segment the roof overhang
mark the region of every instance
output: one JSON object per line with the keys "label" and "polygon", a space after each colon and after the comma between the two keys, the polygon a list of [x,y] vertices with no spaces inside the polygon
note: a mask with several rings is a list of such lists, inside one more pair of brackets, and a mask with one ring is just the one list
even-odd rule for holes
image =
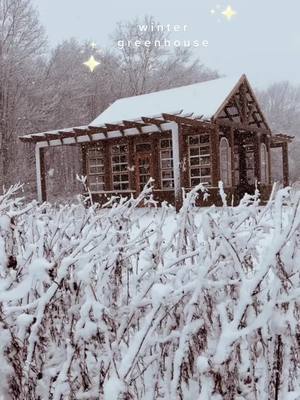
{"label": "roof overhang", "polygon": [[194,127],[199,127],[210,131],[216,127],[231,127],[242,132],[248,131],[251,132],[259,132],[268,135],[271,139],[271,147],[280,147],[284,143],[291,143],[295,136],[280,133],[274,134],[267,130],[253,126],[246,126],[232,122],[224,121],[218,121],[204,120],[202,116],[197,116],[192,113],[184,115],[181,111],[170,114],[164,113],[160,115],[151,117],[143,117],[133,120],[125,120],[121,122],[113,124],[106,124],[99,126],[83,126],[56,130],[39,133],[34,133],[19,137],[22,142],[27,143],[40,144],[40,146],[53,146],[85,143],[103,140],[133,136],[141,134],[161,133],[166,130],[168,124],[174,122],[178,124]]}
{"label": "roof overhang", "polygon": [[182,110],[171,114],[163,114],[151,117],[142,117],[138,119],[129,121],[125,120],[119,123],[113,124],[106,124],[99,126],[83,126],[77,127],[30,134],[19,137],[20,140],[25,143],[42,143],[51,146],[63,145],[90,142],[109,139],[133,136],[140,134],[147,134],[164,131],[166,124],[173,122],[194,126],[200,126],[208,129],[211,128],[211,121],[203,120],[201,116],[195,116],[192,114],[182,114]]}

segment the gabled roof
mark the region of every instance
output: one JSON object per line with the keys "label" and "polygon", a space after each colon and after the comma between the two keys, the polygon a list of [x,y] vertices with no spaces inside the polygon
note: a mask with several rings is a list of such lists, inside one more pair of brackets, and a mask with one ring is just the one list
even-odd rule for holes
{"label": "gabled roof", "polygon": [[[41,145],[58,145],[103,140],[111,138],[134,135],[144,133],[162,132],[162,126],[174,121],[180,124],[196,126],[212,130],[212,125],[229,126],[239,130],[259,131],[271,135],[271,131],[257,101],[254,93],[245,75],[238,78],[222,78],[190,85],[148,94],[120,99],[116,101],[87,126],[83,126],[25,135],[19,138],[24,142],[33,143],[41,143]],[[290,141],[293,137],[281,135],[276,135],[276,144]]]}
{"label": "gabled roof", "polygon": [[191,113],[208,118],[212,118],[222,106],[226,100],[236,89],[244,75],[240,78],[232,77],[221,78],[189,85],[147,94],[131,97],[124,98],[117,100],[97,117],[95,120],[90,123],[90,126],[100,126],[107,123],[117,124],[125,120],[132,120],[141,117],[151,117],[159,115],[163,113],[172,113],[180,111],[184,113]]}

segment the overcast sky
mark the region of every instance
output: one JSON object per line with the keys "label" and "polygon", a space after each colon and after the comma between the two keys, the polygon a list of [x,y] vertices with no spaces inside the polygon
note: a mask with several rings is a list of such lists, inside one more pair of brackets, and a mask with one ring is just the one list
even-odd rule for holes
{"label": "overcast sky", "polygon": [[[223,2],[207,0],[72,0],[33,0],[39,9],[41,20],[47,31],[50,44],[54,45],[67,38],[75,37],[81,40],[88,40],[95,41],[99,47],[105,47],[109,45],[109,37],[118,21],[132,19],[137,16],[152,15],[162,24],[179,24],[188,26],[186,33],[173,33],[172,39],[208,40],[208,47],[194,49],[195,53],[203,63],[225,75],[234,75],[246,73],[253,84],[259,87],[263,87],[275,81],[287,80],[300,85],[300,0],[238,0],[227,2]],[[229,21],[220,13],[229,5],[238,13]],[[210,10],[215,10],[214,15]]]}

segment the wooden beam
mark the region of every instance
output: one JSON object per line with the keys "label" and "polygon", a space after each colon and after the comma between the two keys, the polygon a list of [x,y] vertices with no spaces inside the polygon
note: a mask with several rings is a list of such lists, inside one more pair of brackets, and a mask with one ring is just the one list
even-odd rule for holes
{"label": "wooden beam", "polygon": [[224,121],[220,121],[216,120],[215,123],[219,126],[229,127],[233,127],[234,129],[246,131],[251,132],[259,132],[262,134],[264,134],[271,135],[271,131],[268,130],[263,128],[253,127],[245,124],[235,123],[237,122]]}
{"label": "wooden beam", "polygon": [[163,131],[161,127],[161,125],[165,123],[165,122],[166,121],[155,118],[146,117],[142,117],[142,120],[147,124],[155,125],[159,130],[160,132],[164,132]]}
{"label": "wooden beam", "polygon": [[123,123],[126,128],[136,128],[141,134],[142,132],[142,128],[147,125],[147,124],[139,122],[133,121],[131,121],[123,120]]}
{"label": "wooden beam", "polygon": [[234,130],[231,126],[230,131],[230,140],[231,158],[231,185],[234,189],[235,185],[235,162],[234,157],[235,159],[234,150]]}
{"label": "wooden beam", "polygon": [[72,130],[71,132],[59,131],[59,133],[62,139],[69,138],[73,138],[76,134],[74,136],[74,132]]}
{"label": "wooden beam", "polygon": [[19,137],[19,140],[22,142],[27,143],[31,143],[33,142],[32,138],[27,136],[28,137],[21,137],[23,136]]}
{"label": "wooden beam", "polygon": [[45,137],[49,145],[50,141],[57,140],[59,140],[62,145],[63,143],[61,136],[59,134],[55,134],[45,133]]}
{"label": "wooden beam", "polygon": [[172,134],[172,141],[173,163],[174,185],[175,203],[175,207],[177,212],[178,212],[182,205],[182,191],[181,184],[180,161],[180,157],[179,134],[179,125],[175,122],[171,130]]}
{"label": "wooden beam", "polygon": [[151,117],[142,117],[140,118],[144,121],[146,125],[151,124],[158,126],[159,126],[165,123],[166,122],[162,119]]}
{"label": "wooden beam", "polygon": [[42,202],[46,201],[46,181],[44,152],[45,150],[44,148],[40,148],[38,144],[37,144],[35,149],[36,163],[36,179],[37,193],[38,201],[42,203]]}
{"label": "wooden beam", "polygon": [[259,132],[256,132],[254,136],[253,135],[254,153],[254,168],[255,176],[258,182],[262,181],[261,180],[261,136]]}
{"label": "wooden beam", "polygon": [[162,115],[165,120],[168,121],[176,122],[178,124],[184,124],[192,126],[201,127],[206,127],[211,128],[211,123],[194,119],[191,119],[187,117],[176,116],[171,114],[163,113]]}
{"label": "wooden beam", "polygon": [[289,143],[285,142],[283,143],[282,144],[282,156],[283,174],[283,183],[284,187],[289,186],[289,169],[288,150],[288,144]]}
{"label": "wooden beam", "polygon": [[118,124],[110,124],[109,123],[105,124],[105,125],[108,131],[118,131],[124,128],[124,127]]}
{"label": "wooden beam", "polygon": [[266,137],[266,143],[268,155],[268,184],[271,184],[272,182],[272,167],[271,152],[271,148],[270,143],[271,145],[271,141],[270,137]]}
{"label": "wooden beam", "polygon": [[210,137],[211,139],[211,162],[212,186],[217,187],[220,180],[220,167],[219,146],[219,141],[220,143],[219,134],[219,130],[217,126],[215,126],[215,128]]}
{"label": "wooden beam", "polygon": [[241,120],[243,124],[247,123],[247,106],[246,87],[246,82],[244,81],[241,85],[239,93],[240,94],[241,110]]}

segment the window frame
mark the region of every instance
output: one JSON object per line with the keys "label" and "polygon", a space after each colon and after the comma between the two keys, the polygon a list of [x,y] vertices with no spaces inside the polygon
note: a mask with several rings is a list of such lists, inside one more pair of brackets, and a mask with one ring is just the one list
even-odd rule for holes
{"label": "window frame", "polygon": [[[174,190],[174,172],[173,155],[172,138],[161,138],[159,144],[160,166],[160,173],[161,189],[166,190]],[[169,143],[168,147],[162,147],[162,142],[164,141],[168,141]],[[169,152],[170,156],[166,157],[162,157],[162,152]],[[163,166],[164,162],[170,162],[170,166]],[[170,173],[170,177],[163,177],[164,173]],[[167,182],[171,183],[171,185],[165,185],[166,181]]]}
{"label": "window frame", "polygon": [[[88,187],[91,193],[100,193],[105,191],[105,150],[103,146],[92,146],[88,147],[86,151],[86,155],[87,179]],[[98,159],[102,159],[102,162],[92,165],[90,161],[94,159],[96,160]],[[98,182],[91,182],[91,178],[97,177],[102,179]],[[98,168],[102,168],[102,171],[91,172],[90,168]],[[100,154],[95,154],[93,158],[90,155],[91,152],[97,152]],[[97,187],[94,190],[93,187]]]}
{"label": "window frame", "polygon": [[[129,147],[128,143],[112,143],[110,146],[110,154],[111,176],[111,183],[112,191],[117,192],[127,192],[131,191],[130,185],[129,162]],[[126,151],[121,151],[121,147],[125,147]],[[123,176],[127,176],[127,180],[122,180]],[[121,161],[121,157],[125,157],[125,161]],[[118,157],[119,161],[117,162],[113,160]],[[119,177],[121,179],[116,180],[115,177]],[[120,168],[114,168],[118,166]],[[114,152],[114,148],[116,149]]]}
{"label": "window frame", "polygon": [[[211,139],[209,133],[202,133],[200,134],[188,135],[187,138],[188,153],[189,175],[189,183],[191,189],[200,183],[204,185],[211,186],[212,184],[212,170],[211,147]],[[208,167],[210,171],[210,175],[202,174],[202,170],[207,169]],[[209,163],[204,163],[206,164],[201,163],[201,158],[209,158]],[[199,169],[199,175],[192,176],[192,170],[196,170]],[[202,142],[200,138],[205,136],[207,135],[208,141]],[[201,149],[208,147],[208,152],[206,153],[201,152]],[[198,154],[191,154],[191,150],[198,149]],[[191,139],[196,139],[194,138],[198,138],[198,143],[191,143]],[[192,164],[191,160],[195,160],[199,159],[198,165],[193,163]],[[198,180],[198,183],[194,184],[192,180]]]}

